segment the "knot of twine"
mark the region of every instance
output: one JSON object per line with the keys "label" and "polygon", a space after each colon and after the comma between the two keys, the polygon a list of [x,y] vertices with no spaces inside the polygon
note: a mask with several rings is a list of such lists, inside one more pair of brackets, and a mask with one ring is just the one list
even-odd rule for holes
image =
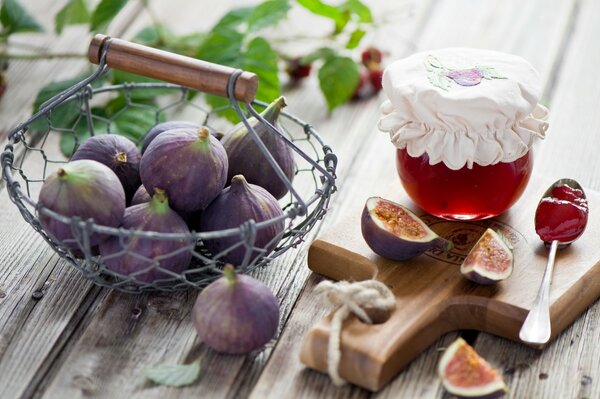
{"label": "knot of twine", "polygon": [[340,281],[335,283],[328,281],[323,281],[315,287],[315,293],[321,295],[328,302],[336,306],[332,319],[328,345],[327,363],[328,373],[334,384],[338,386],[343,386],[347,382],[340,376],[338,371],[341,354],[340,346],[342,323],[351,313],[355,314],[360,320],[368,324],[373,324],[373,316],[368,315],[385,312],[390,312],[395,309],[396,303],[394,295],[386,285],[376,280],[367,280],[356,282]]}

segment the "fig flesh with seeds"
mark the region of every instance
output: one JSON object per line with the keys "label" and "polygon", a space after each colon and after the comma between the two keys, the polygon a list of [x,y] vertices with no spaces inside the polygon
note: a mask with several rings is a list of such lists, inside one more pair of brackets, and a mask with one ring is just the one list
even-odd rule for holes
{"label": "fig flesh with seeds", "polygon": [[[226,150],[229,161],[228,183],[236,175],[243,175],[249,183],[261,186],[273,195],[276,199],[280,199],[288,192],[288,188],[276,172],[258,146],[244,123],[240,122],[224,135],[221,141]],[[288,180],[292,183],[295,173],[295,168],[292,149],[284,140],[255,118],[249,118],[248,122],[253,128]],[[278,118],[282,108],[286,106],[284,97],[280,97],[268,106],[260,115],[274,127],[278,127]]]}
{"label": "fig flesh with seeds", "polygon": [[463,276],[470,280],[480,284],[487,285],[493,284],[506,279],[512,274],[513,268],[513,257],[511,245],[505,237],[491,229],[488,228],[473,247],[463,262],[460,269]]}
{"label": "fig flesh with seeds", "polygon": [[438,373],[446,390],[450,393],[460,398],[468,398],[491,399],[498,398],[504,395],[508,390],[500,374],[495,370],[481,357],[476,352],[468,343],[461,338],[457,338],[445,351],[438,364]]}
{"label": "fig flesh with seeds", "polygon": [[152,195],[156,186],[167,191],[171,207],[177,211],[189,213],[204,209],[221,191],[225,185],[227,176],[228,164],[227,154],[219,141],[211,135],[209,129],[202,126],[199,130],[189,129],[177,129],[167,131],[159,135],[150,143],[141,160],[140,171],[142,182],[148,193]]}
{"label": "fig flesh with seeds", "polygon": [[[172,278],[165,270],[175,273],[180,273],[187,269],[192,257],[191,250],[182,250],[186,247],[190,247],[192,243],[189,238],[166,238],[154,239],[133,235],[125,239],[118,236],[114,236],[99,245],[100,253],[107,268],[121,275],[126,276],[132,275],[135,280],[147,283],[151,283],[157,280]],[[169,207],[167,195],[163,190],[157,188],[150,202],[127,207],[121,228],[127,229],[163,233],[186,234],[190,233],[186,223],[178,214]]]}
{"label": "fig flesh with seeds", "polygon": [[[40,208],[44,207],[66,217],[78,217],[85,221],[92,218],[96,224],[111,227],[118,227],[123,220],[125,209],[125,193],[117,175],[109,168],[99,162],[85,159],[69,162],[47,177],[43,185],[39,196],[38,205],[39,220],[43,228],[57,240],[72,249],[80,247],[74,238],[71,226],[43,213]],[[107,237],[98,233],[91,233],[89,245],[92,247],[98,244]]]}
{"label": "fig flesh with seeds", "polygon": [[192,311],[192,316],[196,330],[203,343],[219,352],[233,354],[244,354],[261,347],[275,336],[279,321],[279,306],[277,300],[269,288],[261,282],[249,276],[236,274],[232,265],[227,265],[224,272],[224,276],[212,283],[199,294]]}
{"label": "fig flesh with seeds", "polygon": [[72,157],[71,161],[84,159],[95,160],[109,167],[118,177],[125,191],[127,202],[129,203],[137,188],[141,183],[139,172],[139,168],[141,157],[140,152],[132,141],[122,136],[115,134],[104,134],[90,137],[77,148]]}
{"label": "fig flesh with seeds", "polygon": [[[230,186],[224,189],[220,195],[204,210],[200,221],[199,230],[205,232],[237,228],[245,222],[252,220],[257,223],[284,216],[283,212],[276,199],[262,187],[248,183],[242,175],[233,176]],[[247,250],[244,245],[237,245],[241,239],[238,235],[215,239],[203,240],[205,247],[215,256],[219,256],[221,261],[237,265],[241,265],[245,257]],[[285,220],[281,219],[267,226],[263,226],[257,229],[256,235],[253,246],[258,249],[253,251],[249,258],[250,262],[262,253],[266,255],[274,249],[282,235],[285,225]]]}
{"label": "fig flesh with seeds", "polygon": [[397,203],[378,197],[371,197],[366,201],[361,218],[361,231],[364,239],[371,249],[380,256],[393,260],[406,260],[417,256],[432,248],[438,248],[447,251],[453,247],[451,242],[439,236],[433,231],[418,217],[411,211]]}

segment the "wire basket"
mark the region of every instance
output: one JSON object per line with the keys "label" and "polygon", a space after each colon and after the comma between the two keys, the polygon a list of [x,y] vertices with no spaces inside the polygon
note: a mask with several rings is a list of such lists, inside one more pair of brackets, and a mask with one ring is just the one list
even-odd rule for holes
{"label": "wire basket", "polygon": [[[268,263],[304,240],[307,234],[326,213],[331,195],[335,190],[336,157],[312,126],[285,112],[281,114],[276,128],[258,114],[267,104],[254,100],[257,84],[256,76],[247,72],[172,54],[97,34],[90,46],[90,60],[99,65],[95,73],[42,104],[38,112],[10,132],[8,142],[1,157],[2,172],[9,195],[26,221],[43,237],[56,252],[96,284],[130,293],[157,290],[170,292],[191,287],[201,289],[222,275],[224,264],[223,257],[230,251],[240,248],[244,250],[243,262],[235,267],[239,273],[247,273]],[[101,226],[89,220],[61,215],[36,203],[37,196],[47,176],[69,160],[59,152],[59,145],[71,145],[74,149],[86,138],[97,134],[114,133],[125,123],[136,123],[125,119],[134,108],[151,118],[151,126],[165,120],[188,120],[198,122],[216,131],[232,126],[217,115],[231,109],[241,118],[255,142],[277,175],[290,190],[279,202],[285,215],[260,222],[249,220],[236,228],[217,231],[192,232],[184,234],[165,233]],[[96,247],[90,245],[90,236],[95,233],[118,238],[122,246],[121,255],[137,256],[146,262],[147,267],[126,275],[110,270]],[[267,126],[270,133],[277,135],[293,150],[295,165],[294,185],[288,180],[249,123],[251,116]],[[129,248],[132,239],[154,241],[158,244],[171,240],[189,243],[175,251],[150,258],[138,254]],[[160,79],[171,83],[132,83],[97,87],[97,83],[112,68]],[[57,240],[39,223],[41,214],[69,225],[73,236],[71,242]],[[163,260],[189,251],[192,260],[187,269],[179,274],[163,266]],[[286,227],[266,246],[255,246],[255,240],[260,230],[283,221]],[[202,96],[194,96],[199,91],[222,95],[229,99],[229,105],[218,109],[207,108]],[[235,237],[235,244],[218,253],[210,253],[204,244],[207,240],[225,239]],[[97,103],[110,98],[120,98],[120,107],[113,107],[109,115],[97,112]],[[139,278],[152,271],[158,273],[159,278],[149,281]],[[71,120],[68,126],[60,125],[57,120]],[[153,105],[143,100],[153,98]]]}

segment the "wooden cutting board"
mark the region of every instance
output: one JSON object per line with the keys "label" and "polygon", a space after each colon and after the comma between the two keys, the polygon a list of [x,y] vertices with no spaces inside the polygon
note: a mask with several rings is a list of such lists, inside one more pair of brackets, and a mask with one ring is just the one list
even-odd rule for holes
{"label": "wooden cutting board", "polygon": [[[385,323],[368,326],[352,316],[344,322],[341,340],[342,353],[339,370],[341,376],[350,382],[373,391],[379,390],[417,355],[444,334],[454,330],[472,329],[487,332],[518,341],[519,330],[534,300],[542,278],[547,258],[547,250],[534,231],[533,221],[536,206],[544,191],[553,181],[534,176],[521,199],[506,213],[496,219],[478,222],[449,222],[427,215],[409,200],[397,179],[381,182],[382,191],[357,194],[352,209],[347,212],[345,219],[324,233],[311,246],[307,257],[310,270],[335,280],[362,280],[374,278],[385,283],[395,293],[397,309]],[[580,240],[558,252],[550,296],[551,308],[552,340],[600,296],[600,218],[595,217],[596,210],[600,208],[600,193],[585,189],[589,202],[590,216],[586,230]],[[363,240],[360,227],[360,215],[366,199],[371,196],[380,196],[410,207],[438,234],[453,241],[454,248],[450,253],[434,250],[407,261],[389,261],[375,254]],[[459,271],[460,264],[487,226],[500,230],[514,245],[514,270],[511,278],[492,286],[483,286],[464,279]],[[301,350],[301,361],[309,367],[324,372],[327,368],[327,352],[331,315],[311,329],[304,338]]]}

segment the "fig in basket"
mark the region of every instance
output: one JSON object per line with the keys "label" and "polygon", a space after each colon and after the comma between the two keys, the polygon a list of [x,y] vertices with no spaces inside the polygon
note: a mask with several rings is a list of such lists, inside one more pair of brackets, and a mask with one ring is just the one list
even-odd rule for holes
{"label": "fig in basket", "polygon": [[[133,235],[126,237],[114,236],[100,244],[100,252],[104,263],[108,269],[125,276],[131,275],[138,281],[150,283],[156,280],[173,277],[165,271],[180,273],[187,269],[192,257],[191,250],[184,249],[193,245],[189,238],[164,238],[154,239]],[[124,219],[121,227],[127,229],[161,233],[173,233],[190,234],[189,230],[184,220],[174,211],[169,207],[169,203],[166,193],[157,187],[155,193],[150,202],[135,205],[126,209]]]}
{"label": "fig in basket", "polygon": [[[256,235],[253,245],[255,249],[250,256],[250,261],[254,260],[261,252],[266,255],[274,249],[282,235],[285,225],[283,217],[283,212],[276,199],[267,191],[261,187],[253,184],[249,184],[241,174],[232,178],[231,185],[223,190],[221,194],[206,208],[202,215],[199,230],[205,232],[236,228],[251,219],[258,223],[279,217],[281,219],[269,225],[257,229]],[[245,245],[241,245],[242,238],[237,235],[217,239],[203,240],[205,247],[216,257],[222,261],[236,265],[241,265],[248,250]]]}
{"label": "fig in basket", "polygon": [[132,141],[122,136],[114,134],[106,134],[104,135],[92,136],[80,145],[72,156],[71,160],[89,159],[97,161],[109,167],[118,177],[122,184],[125,191],[128,204],[141,182],[139,172],[139,166],[141,158],[140,152]]}
{"label": "fig in basket", "polygon": [[219,352],[234,354],[243,354],[259,348],[273,338],[276,333],[279,321],[279,308],[277,300],[269,288],[261,282],[249,276],[236,274],[232,265],[226,265],[224,272],[224,276],[212,283],[199,294],[192,311],[192,316],[198,335],[206,345]]}
{"label": "fig in basket", "polygon": [[[198,125],[198,124],[186,121],[169,121],[158,124],[154,126],[145,134],[143,139],[141,153],[143,154],[146,150],[150,143],[159,135],[165,132],[170,130],[183,128],[195,130],[195,131],[199,130],[201,126]],[[219,132],[212,132],[210,133],[218,139],[222,138],[223,134]]]}
{"label": "fig in basket", "polygon": [[371,249],[380,256],[393,260],[405,260],[420,255],[431,248],[438,248],[446,251],[451,250],[453,243],[439,236],[433,231],[417,216],[409,210],[401,205],[379,197],[372,197],[366,200],[361,219],[361,229],[363,238]]}
{"label": "fig in basket", "polygon": [[157,136],[150,144],[142,156],[140,171],[142,183],[150,194],[154,193],[155,188],[159,187],[167,192],[170,204],[174,210],[185,212],[192,212],[203,209],[219,194],[225,185],[228,167],[228,161],[226,152],[219,140],[212,136],[208,128],[202,126],[200,129],[184,128],[167,131]]}
{"label": "fig in basket", "polygon": [[[289,191],[285,184],[276,173],[266,157],[262,152],[244,123],[240,122],[224,135],[221,141],[226,150],[229,161],[228,182],[236,175],[243,175],[249,183],[261,186],[279,200]],[[249,118],[248,122],[254,130],[290,182],[294,179],[295,168],[292,149],[286,142],[264,124],[255,118]],[[286,106],[284,97],[280,97],[269,105],[260,115],[274,127],[279,126],[277,122],[281,109]]]}
{"label": "fig in basket", "polygon": [[[78,217],[83,220],[92,219],[99,225],[113,227],[118,227],[123,220],[125,209],[125,193],[117,175],[108,167],[94,160],[76,160],[63,165],[56,171],[47,177],[43,185],[39,196],[38,205],[39,220],[43,228],[56,239],[71,249],[78,248],[79,246],[73,235],[71,225],[58,220],[51,216],[45,214],[40,208],[45,207],[63,216],[70,217]],[[94,246],[108,237],[94,232],[90,237],[89,246]]]}

